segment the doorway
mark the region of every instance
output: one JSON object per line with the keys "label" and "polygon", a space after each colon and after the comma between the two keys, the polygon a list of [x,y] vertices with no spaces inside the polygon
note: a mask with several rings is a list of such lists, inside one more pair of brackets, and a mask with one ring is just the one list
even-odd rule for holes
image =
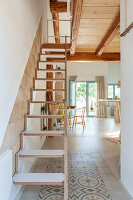
{"label": "doorway", "polygon": [[70,89],[69,93],[70,97],[69,100],[69,104],[72,106],[76,106],[76,114],[79,115],[77,114],[81,113],[81,109],[82,107],[86,107],[86,116],[89,117],[94,117],[96,114],[96,110],[97,92],[97,85],[95,81],[70,81],[70,85],[69,89]]}

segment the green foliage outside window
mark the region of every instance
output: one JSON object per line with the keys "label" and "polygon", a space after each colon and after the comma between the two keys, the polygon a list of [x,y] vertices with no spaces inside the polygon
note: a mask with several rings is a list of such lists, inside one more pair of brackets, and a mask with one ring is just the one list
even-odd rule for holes
{"label": "green foliage outside window", "polygon": [[86,84],[84,83],[79,83],[81,84],[77,85],[76,90],[76,94],[77,98],[80,98],[82,96],[84,98],[86,98]]}

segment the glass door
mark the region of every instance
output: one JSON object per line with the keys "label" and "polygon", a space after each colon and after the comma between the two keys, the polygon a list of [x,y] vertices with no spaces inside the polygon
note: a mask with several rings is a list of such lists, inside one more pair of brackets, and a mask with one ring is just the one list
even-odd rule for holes
{"label": "glass door", "polygon": [[97,95],[97,86],[96,82],[92,81],[88,82],[87,81],[86,92],[87,99],[86,103],[87,111],[87,116],[95,116],[96,114],[96,109]]}
{"label": "glass door", "polygon": [[71,81],[70,79],[69,86],[69,105],[72,106],[76,106],[76,82],[75,81]]}
{"label": "glass door", "polygon": [[85,116],[94,116],[96,115],[96,111],[97,93],[97,85],[95,81],[70,81],[69,100],[69,105],[74,106],[76,106],[76,113],[74,110],[73,114],[81,115],[82,107],[86,107],[86,111]]}
{"label": "glass door", "polygon": [[82,81],[84,82],[76,82],[76,113],[77,115],[81,115],[81,113],[82,107],[86,107],[86,82]]}

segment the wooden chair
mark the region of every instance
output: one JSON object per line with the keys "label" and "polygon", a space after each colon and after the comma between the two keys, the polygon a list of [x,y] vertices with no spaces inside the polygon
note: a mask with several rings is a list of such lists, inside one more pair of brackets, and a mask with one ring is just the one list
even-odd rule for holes
{"label": "wooden chair", "polygon": [[68,115],[68,119],[69,127],[72,128],[73,128],[72,123],[72,117],[70,112]]}
{"label": "wooden chair", "polygon": [[[74,118],[73,123],[73,127],[75,125],[76,127],[76,124],[81,124],[83,127],[84,129],[85,125],[85,115],[86,107],[82,107],[81,115],[75,115]],[[78,119],[81,119],[81,121],[78,121]]]}
{"label": "wooden chair", "polygon": [[95,103],[96,113],[96,118],[104,118],[102,119],[106,118],[106,107],[104,102],[100,102],[97,106]]}

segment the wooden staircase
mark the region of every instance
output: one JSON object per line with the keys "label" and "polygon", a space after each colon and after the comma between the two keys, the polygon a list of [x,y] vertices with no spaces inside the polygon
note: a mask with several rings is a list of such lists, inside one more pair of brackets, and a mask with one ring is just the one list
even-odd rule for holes
{"label": "wooden staircase", "polygon": [[[35,77],[33,81],[34,82],[33,87],[31,90],[31,99],[28,106],[28,113],[25,117],[25,129],[20,135],[20,149],[16,156],[16,171],[13,177],[13,183],[17,185],[60,185],[64,184],[64,200],[68,200],[68,171],[67,167],[68,163],[67,158],[67,50],[68,46],[65,42],[65,44],[46,44],[42,45],[39,64],[35,71]],[[61,158],[64,157],[64,173],[18,173],[18,162],[19,158],[27,159],[34,158]],[[40,136],[56,136],[54,137],[60,136],[64,137],[64,149],[60,150],[48,150],[44,149],[38,150],[40,149],[34,150],[24,150],[23,138],[27,136],[33,137]],[[64,130],[27,130],[27,121],[29,118],[32,119],[40,118],[40,119],[44,118],[48,119],[53,118],[59,118],[64,120]],[[42,115],[31,114],[30,109],[30,104],[40,103],[49,104],[53,102],[64,105],[65,115],[52,115],[48,114]],[[60,102],[50,101],[37,100],[37,101],[33,99],[33,92],[48,92],[53,92],[60,91],[64,92],[65,100]],[[36,88],[36,81],[45,81],[43,82],[52,81],[64,81],[65,89],[49,89],[45,88],[41,89]],[[38,72],[64,72],[65,77],[61,79],[53,78],[38,78]],[[55,68],[51,69],[47,69],[46,65],[54,65],[58,66],[58,64],[61,64],[65,67],[59,69]],[[48,61],[48,59],[53,59],[53,61]],[[59,61],[55,61],[57,57]],[[59,59],[64,59],[60,61]]]}

